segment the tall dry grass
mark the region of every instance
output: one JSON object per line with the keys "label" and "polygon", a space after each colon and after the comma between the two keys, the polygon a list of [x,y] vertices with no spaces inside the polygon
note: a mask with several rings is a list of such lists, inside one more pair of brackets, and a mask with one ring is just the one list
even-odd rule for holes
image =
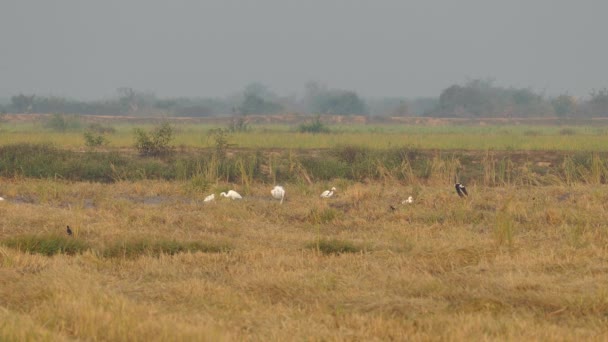
{"label": "tall dry grass", "polygon": [[[269,197],[270,184],[211,184],[206,190],[193,191],[186,180],[178,182],[143,181],[108,184],[2,178],[0,195],[8,200],[0,203],[0,241],[30,237],[63,236],[67,223],[74,229],[74,238],[89,247],[79,253],[47,256],[0,244],[0,340],[293,340],[606,340],[608,324],[608,196],[604,185],[496,186],[469,185],[470,198],[458,199],[448,178],[453,169],[445,164],[442,179],[427,185],[391,182],[360,183],[342,180],[331,183],[284,184],[288,196],[283,206]],[[158,253],[135,247],[130,255],[108,255],[118,243],[128,249],[133,241],[153,241],[154,247],[169,242],[186,246],[196,243],[227,248]],[[243,201],[220,200],[203,205],[202,197],[233,187],[244,195]],[[332,184],[339,189],[334,199],[322,200],[317,195]],[[400,204],[410,194],[414,196],[413,205]]]}

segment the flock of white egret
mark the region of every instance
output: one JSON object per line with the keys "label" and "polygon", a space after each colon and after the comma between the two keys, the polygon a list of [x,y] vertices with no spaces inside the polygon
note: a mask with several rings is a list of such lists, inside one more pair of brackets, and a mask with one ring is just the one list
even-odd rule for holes
{"label": "flock of white egret", "polygon": [[[285,198],[286,192],[284,188],[280,185],[276,185],[270,192],[273,198],[280,201],[281,205]],[[455,190],[459,197],[463,198],[468,197],[468,193],[466,188],[463,184],[459,183],[455,183]],[[233,190],[229,190],[228,192],[221,192],[220,196],[229,198],[234,200],[237,199],[242,199],[242,196],[237,192]],[[331,189],[323,191],[320,196],[322,198],[328,198],[332,197],[337,190],[334,186]],[[400,202],[403,204],[412,204],[414,201],[413,196],[409,196],[407,199]],[[215,194],[212,194],[204,198],[204,202],[210,202],[215,200]]]}
{"label": "flock of white egret", "polygon": [[[285,198],[286,192],[283,186],[277,185],[270,191],[271,196],[275,199],[280,201],[280,204],[282,204]],[[243,198],[239,193],[234,190],[230,190],[227,192],[221,192],[220,195],[222,197],[226,197],[234,200]],[[337,190],[334,186],[330,190],[326,190],[321,193],[320,198],[328,198],[332,197]],[[215,194],[212,194],[205,197],[203,201],[206,202],[211,202],[215,200]]]}
{"label": "flock of white egret", "polygon": [[[270,192],[273,198],[280,201],[280,204],[282,204],[285,198],[286,192],[284,188],[280,185],[276,185]],[[234,190],[230,190],[227,192],[221,192],[220,195],[222,197],[226,197],[234,200],[243,198],[239,193]],[[455,189],[459,197],[468,197],[468,193],[465,186],[460,183],[455,183]],[[337,190],[334,186],[331,189],[323,191],[320,196],[322,198],[328,198],[332,197]],[[211,202],[215,200],[215,193],[205,197],[203,201],[206,202]],[[412,204],[414,201],[412,196],[409,196],[407,199],[402,201],[402,204]],[[0,197],[0,201],[4,201],[4,198]]]}
{"label": "flock of white egret", "polygon": [[[280,185],[276,185],[270,192],[271,196],[275,199],[280,201],[280,204],[282,204],[285,198],[286,192],[284,188]],[[462,183],[457,183],[454,185],[457,195],[462,198],[468,197],[468,193],[466,188]],[[227,192],[221,192],[220,195],[222,197],[226,197],[234,200],[243,198],[239,193],[234,190],[230,190]],[[320,196],[322,198],[328,198],[332,197],[337,190],[334,186],[331,189],[323,191]],[[205,197],[203,202],[211,202],[215,200],[215,193]],[[400,202],[403,204],[412,204],[414,201],[413,197],[409,196],[407,199]],[[73,233],[69,226],[67,226],[66,233],[71,236]],[[391,210],[397,210],[392,204],[390,207]],[[0,197],[0,201],[4,201],[4,198]]]}

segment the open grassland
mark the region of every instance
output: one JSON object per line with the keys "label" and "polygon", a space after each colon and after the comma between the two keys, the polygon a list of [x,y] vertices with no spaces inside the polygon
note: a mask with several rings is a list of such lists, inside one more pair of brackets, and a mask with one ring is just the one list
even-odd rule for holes
{"label": "open grassland", "polygon": [[[83,136],[86,125],[56,133],[35,121],[0,123],[0,197],[0,268],[0,340],[133,340],[494,340],[608,340],[608,130],[605,125],[540,126],[536,125],[445,126],[362,124],[349,126],[332,123],[330,134],[301,134],[290,124],[253,124],[249,131],[227,134],[228,141],[219,145],[209,130],[226,125],[207,123],[174,123],[176,149],[160,158],[138,156],[134,148],[134,128],[153,129],[150,123],[105,123],[115,131],[106,135],[110,145],[86,149]],[[203,204],[204,196],[236,188],[244,197],[243,201],[220,200]],[[270,189],[278,182],[288,190],[284,204],[270,198]],[[453,188],[454,180],[464,181],[472,196],[459,199]],[[334,185],[338,189],[336,197],[322,201],[318,194]],[[413,204],[401,204],[411,194]],[[73,229],[73,236],[66,235],[67,224]]]}
{"label": "open grassland", "polygon": [[[404,146],[421,149],[509,150],[549,150],[572,151],[606,151],[608,144],[608,127],[604,123],[596,126],[537,126],[515,125],[469,126],[435,126],[387,124],[328,125],[332,133],[326,134],[296,133],[297,125],[258,124],[250,126],[249,131],[233,133],[228,136],[228,141],[232,146],[242,148],[321,149],[342,145],[359,146],[374,149],[382,149]],[[0,145],[19,143],[36,143],[53,144],[61,148],[76,150],[85,150],[85,143],[83,133],[87,126],[84,122],[77,128],[59,132],[44,128],[42,123],[8,123],[0,125]],[[225,128],[227,125],[197,124],[183,124],[173,123],[175,131],[175,139],[173,143],[177,146],[191,148],[209,148],[214,146],[214,138],[208,133],[215,128]],[[137,124],[125,123],[111,124],[107,125],[116,131],[105,135],[108,142],[105,148],[114,149],[132,148],[135,140],[134,128],[152,129],[154,125],[147,123]]]}
{"label": "open grassland", "polygon": [[[366,183],[347,181],[285,184],[288,198],[283,205],[270,199],[270,186],[259,183],[235,186],[244,195],[244,201],[221,200],[203,205],[203,196],[235,187],[229,184],[215,183],[204,192],[192,191],[189,181],[156,181],[116,182],[107,184],[12,178],[0,181],[0,217],[0,340],[54,341],[59,340],[370,340],[604,340],[608,338],[608,190],[605,185],[498,186],[469,185],[469,199],[458,198],[450,181],[402,183],[389,181]],[[339,188],[336,197],[322,201],[317,194],[331,186]],[[414,197],[413,205],[400,204],[409,194]],[[68,223],[75,232],[71,238],[64,233]]]}

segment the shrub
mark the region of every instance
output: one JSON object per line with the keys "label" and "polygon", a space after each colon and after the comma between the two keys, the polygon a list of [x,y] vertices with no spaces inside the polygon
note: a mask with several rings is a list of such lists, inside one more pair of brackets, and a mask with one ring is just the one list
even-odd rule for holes
{"label": "shrub", "polygon": [[165,156],[172,152],[173,148],[170,144],[174,137],[174,129],[168,122],[164,122],[159,126],[155,128],[150,132],[145,132],[144,130],[137,128],[135,130],[135,146],[141,156]]}
{"label": "shrub", "polygon": [[60,132],[64,132],[68,130],[75,130],[81,128],[81,123],[79,119],[74,115],[68,116],[60,114],[53,114],[49,120],[45,122],[44,126],[52,130]]}
{"label": "shrub", "polygon": [[162,254],[174,255],[178,253],[191,252],[217,253],[229,251],[231,248],[225,244],[208,244],[196,241],[187,242],[172,240],[161,240],[135,239],[129,241],[119,242],[104,249],[102,255],[109,258],[134,258],[142,256],[158,256]]}
{"label": "shrub", "polygon": [[215,145],[215,151],[216,155],[219,159],[223,161],[226,155],[227,149],[233,145],[228,143],[228,138],[229,130],[227,129],[218,128],[210,130],[208,134],[213,138]]}
{"label": "shrub", "polygon": [[337,211],[331,208],[328,208],[321,210],[314,208],[310,210],[307,216],[307,221],[313,224],[323,224],[332,222],[338,215]]}
{"label": "shrub", "polygon": [[560,136],[561,135],[574,135],[576,134],[576,130],[572,128],[564,128],[559,131]]}
{"label": "shrub", "polygon": [[363,247],[355,245],[355,244],[349,241],[336,239],[322,239],[317,241],[308,243],[306,247],[310,249],[315,249],[319,251],[324,254],[329,255],[333,254],[337,255],[345,253],[357,253],[362,252],[365,250]]}
{"label": "shrub", "polygon": [[107,140],[103,135],[99,134],[96,134],[92,131],[88,130],[86,131],[85,131],[83,135],[85,140],[85,145],[88,147],[96,147],[100,146],[105,145],[109,142]]}
{"label": "shrub", "polygon": [[172,166],[157,160],[143,160],[122,155],[117,152],[105,153],[98,153],[92,152],[82,153],[60,150],[50,144],[15,144],[0,147],[0,176],[7,177],[21,176],[25,177],[44,178],[60,177],[71,180],[83,180],[107,182],[119,180],[149,178],[174,179],[175,171]]}
{"label": "shrub", "polygon": [[240,115],[242,116],[236,116],[231,119],[229,124],[228,125],[228,130],[231,132],[245,132],[249,131],[250,128],[244,115]]}
{"label": "shrub", "polygon": [[88,244],[81,240],[66,236],[54,235],[24,235],[8,239],[2,242],[8,247],[14,248],[24,252],[41,254],[43,255],[50,256],[62,253],[72,255],[84,252],[90,248]]}
{"label": "shrub", "polygon": [[311,122],[307,123],[300,124],[298,128],[298,132],[303,133],[329,133],[330,131],[328,127],[321,122],[320,117],[318,114]]}
{"label": "shrub", "polygon": [[113,134],[117,131],[114,127],[108,126],[104,126],[98,123],[93,123],[88,126],[89,131],[101,134]]}

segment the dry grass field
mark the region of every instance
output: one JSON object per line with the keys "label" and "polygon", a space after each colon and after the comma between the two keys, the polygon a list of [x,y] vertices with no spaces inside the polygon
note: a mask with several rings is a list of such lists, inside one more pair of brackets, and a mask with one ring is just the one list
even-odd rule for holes
{"label": "dry grass field", "polygon": [[[223,199],[203,204],[204,196],[234,187],[219,182],[207,193],[192,192],[185,182],[143,181],[104,184],[13,178],[0,180],[0,236],[0,341],[106,340],[110,341],[191,340],[195,341],[252,340],[608,340],[608,189],[603,185],[496,187],[469,186],[470,198],[460,199],[449,182],[412,185],[394,182],[355,182],[343,180],[321,184],[284,184],[288,196],[282,205],[270,197],[271,184],[253,184],[248,187],[234,186],[245,198],[239,202]],[[335,197],[323,200],[317,195],[333,185],[339,189]],[[414,204],[400,204],[409,194],[414,197]],[[66,225],[73,227],[73,237],[65,233]],[[53,246],[64,251],[53,256]]]}

